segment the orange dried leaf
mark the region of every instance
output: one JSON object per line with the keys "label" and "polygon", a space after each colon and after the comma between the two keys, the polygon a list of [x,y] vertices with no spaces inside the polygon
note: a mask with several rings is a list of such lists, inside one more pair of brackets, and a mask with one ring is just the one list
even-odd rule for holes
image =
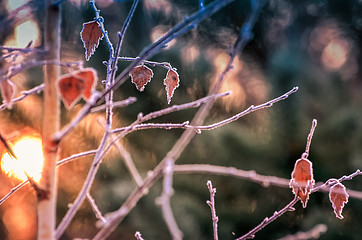
{"label": "orange dried leaf", "polygon": [[89,21],[91,22],[83,23],[83,28],[80,33],[81,39],[86,50],[85,55],[87,62],[93,53],[94,55],[95,50],[98,46],[99,45],[99,41],[103,38],[103,34],[97,22],[98,21]]}
{"label": "orange dried leaf", "polygon": [[330,188],[329,197],[330,201],[332,204],[334,211],[335,214],[337,218],[342,219],[344,218],[341,213],[346,202],[347,203],[348,202],[348,198],[349,196],[344,185],[340,183],[336,184]]}
{"label": "orange dried leaf", "polygon": [[177,72],[173,69],[169,69],[167,73],[165,80],[164,78],[164,83],[167,94],[168,105],[169,103],[170,105],[171,99],[172,97],[176,88],[179,87],[179,76]]}
{"label": "orange dried leaf", "polygon": [[58,91],[65,106],[68,109],[72,108],[78,101],[82,96],[84,89],[85,84],[83,79],[73,74],[66,74],[68,75],[64,75],[58,79],[57,85]]}
{"label": "orange dried leaf", "polygon": [[0,85],[1,95],[3,99],[3,101],[7,104],[7,108],[9,108],[9,110],[12,106],[11,101],[14,97],[15,95],[15,86],[13,82],[9,80],[2,80],[4,81],[0,81]]}
{"label": "orange dried leaf", "polygon": [[315,182],[313,177],[313,173],[312,162],[311,163],[308,159],[302,158],[296,161],[293,172],[292,171],[291,177],[292,177],[289,184],[290,188],[292,188],[294,194],[301,200],[304,209],[306,207],[309,197],[310,192],[313,187]]}
{"label": "orange dried leaf", "polygon": [[132,69],[129,74],[131,77],[131,82],[135,84],[137,89],[142,92],[144,89],[146,84],[151,81],[151,79],[153,76],[153,72],[151,69],[144,65],[140,65]]}
{"label": "orange dried leaf", "polygon": [[92,95],[92,91],[93,91],[98,80],[97,73],[95,69],[93,68],[86,68],[72,73],[74,74],[74,75],[84,80],[84,84],[83,97],[85,100],[89,100],[90,96]]}

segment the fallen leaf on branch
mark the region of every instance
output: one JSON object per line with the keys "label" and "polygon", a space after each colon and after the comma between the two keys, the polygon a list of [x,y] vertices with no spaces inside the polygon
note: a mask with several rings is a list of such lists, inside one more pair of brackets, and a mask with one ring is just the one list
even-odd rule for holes
{"label": "fallen leaf on branch", "polygon": [[313,187],[315,182],[313,178],[313,174],[312,161],[311,163],[308,159],[302,158],[296,161],[293,172],[292,171],[291,177],[292,177],[289,184],[290,188],[292,188],[294,195],[298,197],[301,201],[304,209],[306,207],[309,197],[310,192]]}
{"label": "fallen leaf on branch", "polygon": [[344,218],[341,213],[346,202],[347,203],[348,202],[348,198],[349,196],[344,185],[340,183],[338,183],[333,186],[333,187],[330,188],[329,197],[330,201],[332,204],[334,211],[335,214],[337,218],[342,219]]}
{"label": "fallen leaf on branch", "polygon": [[89,21],[91,22],[83,23],[83,28],[80,33],[81,39],[86,50],[85,55],[87,61],[88,61],[90,57],[94,54],[95,50],[98,46],[99,45],[99,41],[103,38],[103,34],[97,22],[98,21]]}
{"label": "fallen leaf on branch", "polygon": [[141,92],[144,90],[146,84],[151,81],[151,79],[153,76],[153,72],[151,69],[144,65],[139,65],[141,66],[137,66],[131,70],[129,74],[131,77],[131,82],[135,84],[137,89]]}
{"label": "fallen leaf on branch", "polygon": [[172,97],[176,88],[179,87],[179,76],[177,72],[173,69],[169,69],[167,73],[165,80],[164,78],[164,83],[167,94],[168,105],[169,103],[170,105],[171,99]]}
{"label": "fallen leaf on branch", "polygon": [[85,100],[89,99],[96,84],[97,80],[97,74],[94,68],[86,68],[78,71],[75,71],[69,74],[64,75],[59,78],[57,82],[57,86],[59,94],[66,108],[69,109],[73,107],[79,100],[82,96]]}
{"label": "fallen leaf on branch", "polygon": [[12,105],[12,103],[11,102],[15,95],[15,86],[13,82],[9,80],[2,80],[4,81],[0,81],[0,85],[1,95],[3,99],[3,100],[6,104],[8,109],[11,109]]}

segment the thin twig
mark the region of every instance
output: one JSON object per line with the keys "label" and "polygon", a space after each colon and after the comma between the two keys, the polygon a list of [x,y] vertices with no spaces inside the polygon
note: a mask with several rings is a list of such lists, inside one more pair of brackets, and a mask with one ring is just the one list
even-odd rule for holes
{"label": "thin twig", "polygon": [[167,161],[167,162],[163,172],[164,177],[163,180],[163,190],[161,195],[158,199],[157,197],[157,202],[161,207],[163,217],[172,237],[172,239],[177,240],[181,240],[183,235],[183,234],[179,228],[175,219],[173,213],[171,206],[170,200],[174,192],[172,185],[173,185],[173,168],[174,164],[172,160]]}
{"label": "thin twig", "polygon": [[21,72],[32,67],[48,65],[58,65],[64,67],[78,66],[82,66],[83,65],[83,61],[71,62],[64,62],[56,60],[31,60],[31,61],[21,64],[11,67],[9,69],[7,73],[7,74],[0,76],[0,81],[2,81],[6,79],[9,79]]}
{"label": "thin twig", "polygon": [[0,45],[0,50],[3,50],[8,52],[12,52],[16,51],[25,53],[34,52],[40,52],[44,53],[45,51],[44,49],[32,48],[28,47],[24,48],[12,47],[8,46]]}
{"label": "thin twig", "polygon": [[307,159],[309,155],[309,152],[312,139],[315,129],[317,125],[317,120],[315,119],[313,119],[312,124],[312,126],[309,134],[307,138],[306,148],[304,153],[302,154],[302,158],[303,158]]}
{"label": "thin twig", "polygon": [[78,158],[83,157],[90,155],[96,154],[97,152],[97,150],[89,150],[91,151],[81,152],[83,153],[74,154],[68,157],[58,161],[57,164],[57,166],[61,166],[62,165]]}
{"label": "thin twig", "polygon": [[210,200],[207,201],[207,203],[209,206],[211,210],[213,225],[214,240],[218,240],[218,219],[219,221],[217,214],[216,216],[215,201],[216,188],[213,188],[212,183],[209,179],[207,182],[207,185],[209,190],[210,196]]}
{"label": "thin twig", "polygon": [[21,188],[26,185],[29,181],[27,180],[25,181],[24,181],[16,186],[17,187],[12,188],[9,193],[4,196],[0,201],[0,205],[4,203],[9,197]]}
{"label": "thin twig", "polygon": [[[145,60],[141,62],[143,63],[141,64],[146,64],[154,67],[155,66],[163,67],[164,68],[168,70],[173,68],[172,67],[170,63],[166,62],[158,62]],[[118,59],[122,61],[133,61],[138,60],[138,57],[134,58],[130,57],[119,57]]]}
{"label": "thin twig", "polygon": [[56,239],[59,239],[64,232],[67,227],[70,223],[73,218],[83,202],[92,185],[97,172],[101,162],[103,156],[102,153],[107,141],[109,133],[106,131],[103,136],[102,140],[98,148],[91,167],[88,172],[88,174],[84,183],[78,195],[67,212],[58,226],[56,230],[55,235]]}
{"label": "thin twig", "polygon": [[[158,117],[174,112],[184,110],[186,109],[199,107],[202,104],[213,99],[220,98],[228,95],[232,92],[229,91],[227,92],[218,94],[214,94],[194,101],[180,105],[174,105],[172,106],[158,111],[152,112],[146,115],[141,117],[140,122],[145,122]],[[112,130],[112,133],[116,133],[124,131],[127,127],[122,127],[124,128],[120,128]],[[133,130],[139,130],[136,128],[142,128],[142,126],[136,125]],[[181,124],[183,125],[187,122],[183,123]]]}
{"label": "thin twig", "polygon": [[255,233],[259,232],[261,230],[266,226],[281,216],[288,211],[293,211],[295,210],[293,206],[297,203],[298,199],[296,196],[294,199],[283,208],[279,211],[274,212],[274,213],[270,218],[266,217],[261,223],[246,234],[236,239],[237,240],[250,239],[255,237]]}
{"label": "thin twig", "polygon": [[[126,166],[127,167],[137,186],[141,186],[143,183],[142,177],[141,176],[135,165],[129,152],[123,147],[122,143],[121,143],[118,141],[116,139],[113,135],[110,135],[110,138],[112,142],[115,146],[118,151],[123,158]],[[102,124],[103,126],[104,128],[104,124]]]}
{"label": "thin twig", "polygon": [[10,103],[5,103],[1,105],[0,106],[0,110],[3,110],[9,104],[13,104],[20,101],[24,99],[30,95],[35,93],[37,94],[41,92],[44,89],[45,85],[44,83],[31,89],[30,90],[22,91],[18,97],[13,99],[12,99]]}
{"label": "thin twig", "polygon": [[[313,188],[312,190],[311,188],[311,193],[322,190],[323,191],[329,191],[329,188],[333,186],[338,183],[348,180],[352,180],[353,178],[357,176],[362,175],[362,173],[358,168],[355,172],[347,176],[345,175],[338,179],[333,179],[333,178],[328,180],[323,184]],[[351,195],[350,195],[351,197],[353,196]],[[348,193],[348,190],[347,191]]]}
{"label": "thin twig", "polygon": [[210,125],[202,126],[189,126],[187,127],[193,128],[199,131],[202,130],[212,130],[214,129],[230,123],[237,120],[242,117],[250,113],[261,109],[266,108],[272,107],[274,103],[284,100],[294,93],[298,90],[298,87],[294,87],[293,89],[282,95],[265,103],[256,106],[252,105],[247,109],[242,112],[222,121]]}
{"label": "thin twig", "polygon": [[[135,102],[136,102],[137,99],[134,97],[129,97],[127,99],[111,103],[113,104],[113,108],[120,107],[125,107]],[[100,111],[105,110],[107,106],[108,105],[105,104],[92,108],[90,112],[92,113]]]}
{"label": "thin twig", "polygon": [[141,237],[143,236],[141,234],[138,230],[135,234],[136,239],[139,240],[145,240]]}
{"label": "thin twig", "polygon": [[90,204],[97,218],[100,220],[104,223],[106,222],[106,221],[101,212],[96,204],[94,199],[92,197],[89,192],[88,192],[86,196],[87,196],[88,201]]}

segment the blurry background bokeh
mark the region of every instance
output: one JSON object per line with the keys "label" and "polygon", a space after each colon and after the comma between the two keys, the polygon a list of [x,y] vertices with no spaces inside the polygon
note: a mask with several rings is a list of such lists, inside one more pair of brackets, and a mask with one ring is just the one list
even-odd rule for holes
{"label": "blurry background bokeh", "polygon": [[[252,104],[260,104],[298,86],[300,91],[270,108],[253,113],[229,125],[197,135],[176,163],[206,163],[256,171],[261,174],[289,178],[295,162],[302,155],[313,117],[319,121],[311,146],[310,159],[313,163],[315,180],[319,182],[349,174],[362,167],[362,51],[362,0],[308,0],[302,1],[270,0],[263,8],[254,29],[254,38],[235,61],[221,91],[233,90],[233,94],[217,102],[206,122],[211,123],[227,118],[245,109]],[[245,233],[293,199],[291,189],[271,186],[264,187],[256,183],[235,178],[201,174],[175,175],[174,182],[175,193],[171,202],[177,222],[184,234],[184,239],[212,239],[212,224],[209,206],[204,202],[210,198],[205,182],[211,179],[216,190],[216,210],[219,217],[219,239],[232,239]],[[250,0],[234,2],[183,36],[173,41],[151,60],[169,63],[178,70],[181,82],[170,104],[182,104],[206,96],[210,85],[226,65],[229,52],[250,9]],[[301,231],[307,231],[318,224],[325,224],[328,229],[319,239],[359,239],[362,235],[362,200],[350,198],[343,212],[344,220],[335,218],[327,193],[312,194],[306,210],[297,203],[296,211],[287,213],[258,233],[255,239],[276,239]],[[121,56],[135,57],[146,46],[155,40],[186,16],[198,10],[198,0],[145,0],[140,3],[125,37]],[[41,48],[44,19],[42,1],[0,0],[0,45],[24,47],[32,40],[32,47]],[[171,239],[155,199],[161,194],[162,186],[158,181],[118,227],[109,239],[134,239],[134,233],[139,230],[145,239]],[[91,193],[103,213],[116,210],[136,186],[115,150],[109,154],[100,169]],[[0,239],[36,239],[36,198],[32,189],[28,185],[0,206]],[[129,80],[115,91],[115,99],[120,100],[134,95],[138,101],[128,107],[115,110],[114,127],[125,126],[135,120],[139,112],[148,113],[168,106],[163,81],[167,70],[154,66],[155,76],[141,94]],[[184,130],[159,130],[155,129],[131,133],[123,141],[143,176],[157,165]],[[84,50],[79,34],[83,23],[93,20],[94,14],[87,1],[70,0],[62,2],[62,60],[67,61],[84,60]],[[42,94],[31,96],[11,109],[0,111],[0,129],[9,137],[27,127],[41,132]],[[59,222],[81,188],[92,158],[85,157],[59,167],[58,216]],[[83,151],[95,149],[101,138],[103,129],[96,120],[101,113],[88,116],[62,143],[62,158]],[[116,44],[118,33],[133,2],[104,0],[97,3],[112,41]],[[61,239],[90,238],[97,232],[95,225],[97,219],[86,201]],[[41,84],[43,80],[42,68],[37,66],[12,78],[19,92]],[[109,59],[109,51],[103,39],[96,52],[85,65],[97,69],[100,80],[105,78],[106,69],[102,62]],[[163,116],[155,122],[183,122],[192,118],[196,110],[192,109]],[[0,172],[0,198],[20,182]],[[82,102],[69,112],[62,107],[62,125],[66,124],[81,108]],[[362,191],[362,177],[344,183],[348,188]],[[2,61],[0,65],[3,73],[9,66],[10,62]],[[19,63],[38,56],[17,57]],[[123,69],[129,62],[121,62],[118,69]],[[99,80],[97,89],[102,91],[103,87]]]}

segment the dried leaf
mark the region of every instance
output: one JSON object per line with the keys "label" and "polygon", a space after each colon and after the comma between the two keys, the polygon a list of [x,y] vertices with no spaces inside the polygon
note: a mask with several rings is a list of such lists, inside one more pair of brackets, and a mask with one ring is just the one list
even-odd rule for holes
{"label": "dried leaf", "polygon": [[165,80],[164,78],[164,83],[167,94],[168,105],[169,103],[170,105],[171,99],[172,97],[176,88],[179,87],[179,76],[177,72],[173,69],[169,69],[167,73]]}
{"label": "dried leaf", "polygon": [[306,207],[309,197],[310,192],[313,187],[315,182],[313,178],[313,174],[312,161],[311,163],[308,159],[302,158],[297,160],[295,164],[294,169],[291,175],[291,179],[289,185],[292,189],[294,194],[301,200],[304,209]]}
{"label": "dried leaf", "polygon": [[15,94],[15,86],[13,82],[9,80],[2,80],[4,81],[0,81],[0,85],[1,95],[3,99],[3,101],[7,104],[7,108],[10,109],[11,109],[12,105],[11,100],[14,98]]}
{"label": "dried leaf", "polygon": [[98,21],[89,21],[91,22],[83,23],[83,28],[81,32],[80,33],[81,39],[86,50],[85,56],[87,61],[88,61],[90,57],[94,54],[95,50],[98,46],[99,45],[99,41],[103,38],[103,34],[97,22]]}
{"label": "dried leaf", "polygon": [[334,212],[337,218],[342,219],[344,218],[341,213],[346,202],[347,203],[348,202],[348,198],[349,196],[344,185],[340,183],[336,184],[330,188],[329,196],[330,202],[331,202],[334,209]]}
{"label": "dried leaf", "polygon": [[84,89],[85,84],[83,79],[73,74],[66,74],[68,75],[64,75],[60,78],[59,78],[57,83],[58,91],[65,106],[68,109],[72,108],[78,101],[82,96]]}
{"label": "dried leaf", "polygon": [[137,89],[142,92],[144,89],[146,84],[151,81],[151,79],[153,76],[153,72],[151,69],[144,65],[142,65],[135,67],[129,74],[131,77],[131,82],[135,84]]}
{"label": "dried leaf", "polygon": [[84,80],[84,84],[83,97],[85,100],[89,100],[89,99],[92,94],[92,92],[94,89],[98,80],[97,73],[95,69],[93,68],[87,68],[71,73],[78,77],[83,79]]}

